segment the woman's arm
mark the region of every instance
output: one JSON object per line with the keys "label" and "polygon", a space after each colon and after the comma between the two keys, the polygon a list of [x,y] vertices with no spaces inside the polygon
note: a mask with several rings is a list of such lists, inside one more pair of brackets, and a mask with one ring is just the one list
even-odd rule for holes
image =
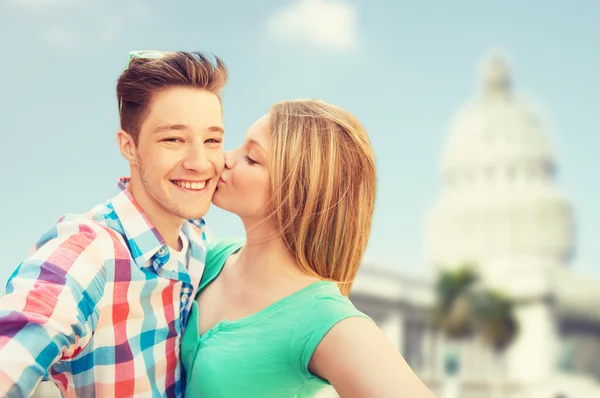
{"label": "woman's arm", "polygon": [[341,398],[361,398],[365,397],[382,398],[397,398],[401,397],[420,398],[434,398],[432,393],[411,369],[391,342],[374,323],[365,318],[351,317],[340,322],[328,332],[317,347],[309,364],[309,370],[320,377],[329,381],[333,386]]}

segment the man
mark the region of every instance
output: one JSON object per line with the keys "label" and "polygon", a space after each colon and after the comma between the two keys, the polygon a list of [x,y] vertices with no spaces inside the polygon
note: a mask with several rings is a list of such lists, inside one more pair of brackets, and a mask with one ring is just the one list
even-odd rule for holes
{"label": "man", "polygon": [[117,89],[121,129],[116,136],[120,151],[129,162],[131,177],[119,179],[114,196],[85,214],[64,216],[38,240],[34,251],[17,269],[8,281],[6,295],[0,298],[0,397],[28,397],[43,377],[51,379],[65,396],[100,397],[157,396],[182,397],[184,380],[179,359],[180,340],[204,267],[206,236],[202,218],[207,211],[224,163],[222,149],[223,129],[220,93],[228,78],[225,67],[218,57],[214,63],[201,54],[186,53],[130,52],[130,63],[118,80]]}

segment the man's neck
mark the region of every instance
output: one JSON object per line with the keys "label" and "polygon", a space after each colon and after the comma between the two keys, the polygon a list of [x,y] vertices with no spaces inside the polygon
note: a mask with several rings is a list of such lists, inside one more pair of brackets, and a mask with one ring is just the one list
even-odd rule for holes
{"label": "man's neck", "polygon": [[147,214],[148,217],[155,227],[159,233],[163,238],[168,246],[178,251],[182,251],[182,243],[180,237],[180,233],[184,221],[178,218],[175,220],[171,220],[166,218],[160,217],[155,216],[156,220],[154,220],[151,216]]}
{"label": "man's neck", "polygon": [[143,212],[158,232],[168,246],[178,251],[182,250],[182,243],[179,237],[184,220],[169,212],[157,203],[146,192],[141,184],[131,179],[128,185],[128,189],[141,208]]}

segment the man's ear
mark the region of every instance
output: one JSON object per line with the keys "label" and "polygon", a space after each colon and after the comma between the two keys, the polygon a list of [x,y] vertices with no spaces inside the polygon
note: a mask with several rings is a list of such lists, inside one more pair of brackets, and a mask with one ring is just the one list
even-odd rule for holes
{"label": "man's ear", "polygon": [[123,156],[130,164],[135,165],[137,157],[137,149],[133,138],[130,134],[125,131],[121,129],[118,132],[116,136],[120,152]]}

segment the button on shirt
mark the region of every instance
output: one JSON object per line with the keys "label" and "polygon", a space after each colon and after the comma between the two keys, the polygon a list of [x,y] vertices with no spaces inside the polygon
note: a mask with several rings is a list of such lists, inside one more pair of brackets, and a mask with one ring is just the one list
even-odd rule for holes
{"label": "button on shirt", "polygon": [[28,397],[42,378],[51,379],[65,396],[97,397],[179,397],[183,396],[184,380],[180,363],[180,341],[204,267],[207,233],[203,220],[191,220],[183,225],[181,237],[184,244],[183,255],[171,261],[171,251],[127,189],[128,178],[119,179],[114,197],[84,214],[64,216],[37,241],[35,252],[20,264],[7,283],[5,296],[0,296],[0,397]]}

